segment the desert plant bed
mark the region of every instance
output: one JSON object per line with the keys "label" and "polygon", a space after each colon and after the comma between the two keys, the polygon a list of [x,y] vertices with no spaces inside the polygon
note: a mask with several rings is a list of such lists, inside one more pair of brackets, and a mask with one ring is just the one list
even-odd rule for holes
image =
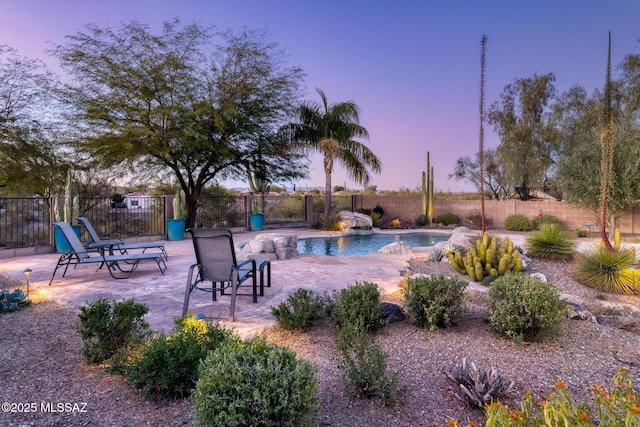
{"label": "desert plant bed", "polygon": [[[267,341],[290,348],[318,368],[320,411],[319,426],[444,426],[447,419],[458,418],[464,426],[469,418],[484,426],[484,415],[458,399],[453,391],[455,384],[443,373],[449,363],[467,359],[484,368],[495,367],[502,376],[513,380],[517,391],[502,401],[513,408],[527,389],[539,399],[552,392],[557,379],[562,379],[576,400],[591,402],[589,383],[612,388],[612,376],[620,366],[628,368],[636,387],[640,382],[640,298],[636,296],[604,295],[579,283],[569,275],[570,262],[532,260],[527,271],[544,273],[559,289],[563,296],[577,300],[603,323],[607,322],[615,326],[600,325],[590,320],[563,320],[556,331],[519,345],[495,333],[486,321],[486,293],[477,285],[465,290],[467,310],[458,325],[429,332],[406,321],[390,324],[373,333],[374,340],[388,356],[388,370],[397,373],[402,390],[396,403],[382,406],[376,399],[354,399],[346,389],[336,362],[335,325],[325,316],[305,332],[291,332],[274,327],[267,331]],[[0,314],[0,328],[7,332],[0,339],[0,363],[6,367],[0,394],[3,403],[37,403],[37,412],[6,412],[0,415],[4,425],[94,425],[187,426],[194,420],[188,398],[148,400],[141,392],[130,387],[122,376],[107,373],[101,366],[87,364],[83,357],[77,310],[61,306],[51,301],[34,299],[34,303],[18,311]],[[412,263],[414,272],[446,273],[461,278],[447,263],[415,259]],[[78,403],[77,411],[43,412],[40,403]],[[384,300],[402,304],[402,295],[384,295]]]}

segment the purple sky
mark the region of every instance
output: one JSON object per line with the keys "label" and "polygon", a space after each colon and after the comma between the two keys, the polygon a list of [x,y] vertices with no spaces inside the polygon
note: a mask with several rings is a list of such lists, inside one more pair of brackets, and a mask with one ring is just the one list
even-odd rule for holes
{"label": "purple sky", "polygon": [[[107,26],[134,19],[158,28],[161,22],[177,17],[187,24],[193,22],[225,28],[269,28],[273,40],[289,52],[291,65],[300,65],[306,72],[307,98],[317,100],[316,87],[325,91],[330,102],[353,100],[361,107],[361,123],[370,131],[370,140],[364,142],[383,160],[383,171],[371,182],[380,189],[414,188],[421,181],[421,171],[426,169],[426,152],[430,151],[436,177],[435,190],[464,191],[471,187],[447,178],[460,155],[474,156],[478,148],[479,113],[480,41],[482,34],[488,35],[485,94],[487,107],[498,100],[504,87],[516,78],[551,72],[556,75],[556,86],[560,93],[575,85],[582,85],[589,92],[604,86],[607,51],[607,30],[612,32],[614,79],[618,76],[617,66],[627,53],[640,53],[640,0],[626,0],[450,1],[256,0],[116,0],[106,1],[76,0],[0,0],[0,42],[16,48],[22,56],[38,57],[55,64],[44,52],[48,41],[63,43],[65,35],[73,34],[88,23]],[[311,166],[311,179],[297,183],[298,188],[325,185],[321,159],[314,155]],[[338,166],[333,175],[333,184],[357,188]],[[486,147],[496,147],[499,141],[492,128],[486,126],[485,141]]]}

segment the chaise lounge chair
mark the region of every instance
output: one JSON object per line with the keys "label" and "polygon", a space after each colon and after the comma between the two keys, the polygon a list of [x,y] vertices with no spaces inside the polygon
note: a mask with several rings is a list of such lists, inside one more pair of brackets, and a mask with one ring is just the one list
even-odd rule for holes
{"label": "chaise lounge chair", "polygon": [[[197,263],[190,266],[187,281],[182,316],[184,317],[188,310],[189,300],[191,292],[196,289],[212,293],[212,300],[216,301],[218,291],[221,295],[225,295],[225,290],[229,289],[231,296],[229,318],[230,322],[235,320],[235,309],[236,295],[253,295],[253,303],[257,303],[258,293],[256,260],[237,262],[231,230],[225,229],[188,229],[187,231],[192,235]],[[266,261],[259,265],[260,281],[260,296],[264,295],[264,270],[267,269],[267,286],[270,286],[270,263]],[[236,291],[248,279],[252,279],[252,293],[241,294]],[[212,287],[199,287],[202,282],[212,282]],[[220,289],[216,286],[220,282]]]}
{"label": "chaise lounge chair", "polygon": [[105,255],[101,252],[88,252],[69,224],[65,222],[57,222],[52,225],[59,228],[68,242],[70,247],[70,251],[60,257],[50,280],[49,285],[52,283],[58,268],[64,266],[64,271],[62,276],[65,277],[68,267],[72,265],[76,266],[82,264],[99,263],[98,270],[106,265],[111,276],[115,279],[123,279],[128,278],[137,267],[140,262],[146,260],[152,260],[156,262],[162,275],[167,268],[164,259],[162,252],[149,252],[134,254]]}
{"label": "chaise lounge chair", "polygon": [[78,217],[77,220],[84,226],[88,233],[91,240],[83,245],[88,249],[92,250],[103,249],[108,246],[111,250],[118,250],[122,254],[127,254],[127,250],[133,250],[142,249],[143,253],[145,253],[147,249],[159,249],[162,253],[165,260],[169,257],[168,256],[163,243],[152,242],[148,243],[134,243],[126,244],[120,239],[101,239],[89,220],[85,217]]}

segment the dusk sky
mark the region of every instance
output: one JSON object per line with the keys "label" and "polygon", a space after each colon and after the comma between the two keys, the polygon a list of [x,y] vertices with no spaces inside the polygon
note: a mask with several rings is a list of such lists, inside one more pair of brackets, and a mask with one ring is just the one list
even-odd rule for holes
{"label": "dusk sky", "polygon": [[[370,140],[364,141],[383,161],[382,173],[373,177],[372,183],[380,189],[414,188],[421,181],[421,173],[426,167],[426,153],[430,150],[437,191],[464,191],[472,187],[448,178],[458,158],[464,155],[474,156],[478,149],[479,116],[480,40],[484,33],[488,37],[486,71],[486,107],[498,101],[505,85],[517,78],[553,72],[559,94],[576,85],[583,86],[589,93],[604,86],[607,54],[607,32],[611,30],[613,78],[619,77],[618,65],[626,54],[640,53],[640,0],[437,1],[269,0],[109,0],[0,0],[0,43],[16,48],[21,55],[43,59],[55,70],[56,60],[44,54],[49,42],[65,43],[65,36],[81,30],[87,23],[117,27],[120,23],[135,19],[157,29],[163,21],[180,18],[183,24],[215,25],[218,29],[269,28],[271,39],[289,52],[290,65],[298,65],[306,71],[307,99],[319,101],[315,88],[323,89],[330,102],[355,101],[361,109],[361,124],[369,130]],[[313,156],[311,166],[311,179],[297,182],[297,188],[325,185],[321,158]],[[333,184],[358,188],[338,166],[333,175]],[[486,126],[485,147],[496,147],[500,141],[491,127]]]}

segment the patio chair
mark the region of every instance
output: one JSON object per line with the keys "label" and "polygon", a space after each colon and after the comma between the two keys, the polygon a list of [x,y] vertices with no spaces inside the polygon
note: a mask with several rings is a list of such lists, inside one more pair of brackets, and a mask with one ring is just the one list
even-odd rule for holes
{"label": "patio chair", "polygon": [[[188,273],[182,316],[186,316],[191,292],[196,289],[212,293],[212,300],[216,301],[218,292],[223,296],[228,288],[231,297],[229,317],[230,321],[235,321],[235,304],[237,295],[253,295],[253,303],[257,303],[258,294],[257,273],[260,272],[260,296],[264,295],[264,270],[267,269],[267,286],[270,286],[270,263],[266,261],[260,264],[258,270],[255,259],[241,262],[237,262],[234,246],[232,232],[227,229],[187,229],[192,236],[197,263],[190,266]],[[252,288],[252,293],[239,293],[238,290],[243,283],[251,278]],[[205,282],[212,282],[211,287],[201,286]],[[219,282],[221,287],[216,287]]]}
{"label": "patio chair", "polygon": [[84,226],[88,233],[91,240],[83,245],[88,249],[93,250],[101,250],[107,247],[113,250],[117,250],[122,254],[126,254],[128,250],[133,250],[142,249],[143,254],[148,249],[159,249],[162,253],[165,260],[169,257],[164,246],[164,243],[154,242],[146,242],[125,244],[121,239],[101,239],[89,220],[85,217],[78,217],[77,220]]}
{"label": "patio chair", "polygon": [[152,260],[156,262],[163,276],[167,267],[165,263],[163,254],[160,252],[149,252],[133,254],[106,255],[102,252],[88,252],[69,224],[65,222],[57,222],[52,225],[59,228],[68,242],[70,247],[70,251],[60,256],[50,280],[49,285],[52,283],[58,268],[64,266],[64,271],[62,276],[65,277],[68,267],[72,265],[76,266],[82,264],[99,264],[98,270],[106,265],[111,276],[115,279],[123,279],[128,278],[137,267],[140,262],[146,260]]}

